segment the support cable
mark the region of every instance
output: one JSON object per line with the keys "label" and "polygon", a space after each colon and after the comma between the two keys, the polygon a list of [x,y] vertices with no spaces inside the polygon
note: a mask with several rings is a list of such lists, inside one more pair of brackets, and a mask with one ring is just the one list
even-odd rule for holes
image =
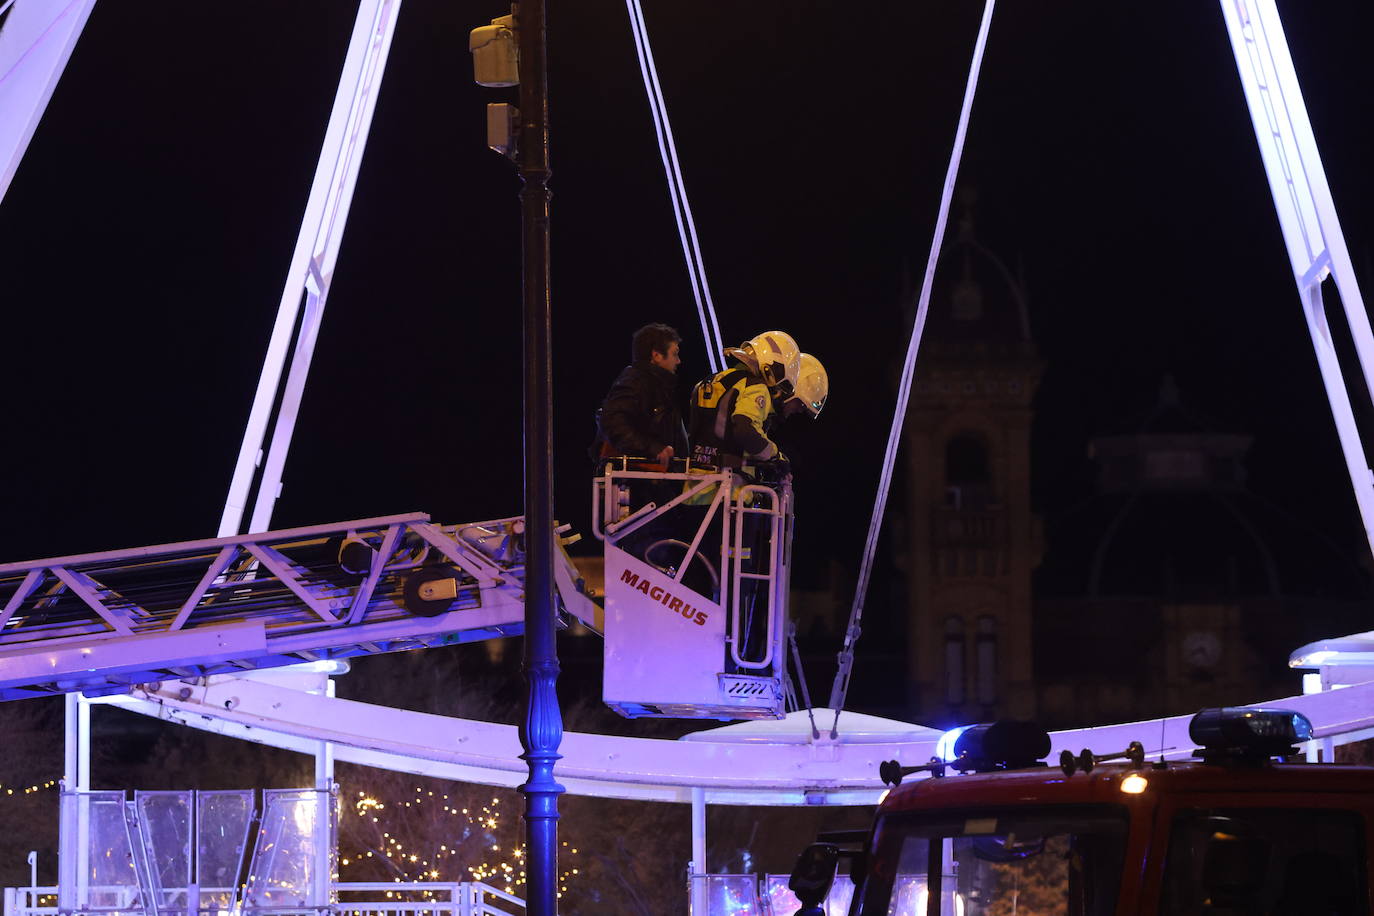
{"label": "support cable", "polygon": [[832,740],[837,737],[839,716],[847,693],[854,657],[854,647],[861,632],[860,624],[874,557],[891,484],[892,474],[907,408],[916,359],[926,321],[933,279],[944,237],[949,210],[960,163],[971,110],[995,1],[987,0],[976,43],[953,147],[943,186],[941,200],[900,382],[897,402],[884,456],[877,494],[871,517],[854,598],[829,702],[834,711],[830,735]]}
{"label": "support cable", "polygon": [[702,330],[709,365],[713,374],[724,369],[723,341],[706,277],[703,259],[678,160],[675,142],[669,121],[639,0],[626,0],[641,71],[653,119],[677,225]]}
{"label": "support cable", "polygon": [[[815,712],[811,700],[796,636],[797,628],[794,621],[789,620],[787,634],[796,675],[796,682],[800,690],[803,706],[807,712],[813,742],[819,739],[820,735],[815,720]],[[795,699],[796,689],[792,688],[790,679],[788,679],[789,690]]]}

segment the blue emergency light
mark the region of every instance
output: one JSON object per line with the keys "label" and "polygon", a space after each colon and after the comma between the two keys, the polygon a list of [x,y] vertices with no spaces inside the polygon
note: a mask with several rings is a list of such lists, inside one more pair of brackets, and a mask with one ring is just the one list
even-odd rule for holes
{"label": "blue emergency light", "polygon": [[1001,721],[988,724],[979,724],[965,730],[954,740],[954,758],[949,765],[963,772],[984,772],[1042,766],[1050,751],[1051,741],[1046,730],[1034,723],[1013,721]]}
{"label": "blue emergency light", "polygon": [[937,777],[944,777],[946,768],[966,772],[986,772],[1043,766],[1051,745],[1049,734],[1037,724],[1013,721],[1000,721],[995,723],[962,726],[944,733],[937,742],[935,755],[927,763],[914,766],[902,766],[898,760],[884,761],[878,769],[883,782],[891,786],[900,784],[904,776],[919,772],[928,772]]}
{"label": "blue emergency light", "polygon": [[1194,753],[1208,763],[1226,760],[1255,761],[1296,754],[1296,743],[1312,739],[1312,724],[1304,715],[1290,710],[1252,707],[1220,707],[1203,709],[1192,718],[1189,727],[1189,736],[1201,749]]}

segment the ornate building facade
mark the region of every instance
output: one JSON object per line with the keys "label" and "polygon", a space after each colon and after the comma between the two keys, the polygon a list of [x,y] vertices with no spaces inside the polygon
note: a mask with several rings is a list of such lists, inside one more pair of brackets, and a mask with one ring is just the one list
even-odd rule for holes
{"label": "ornate building facade", "polygon": [[984,720],[999,714],[1029,719],[1037,712],[1031,651],[1032,617],[1031,574],[1042,552],[1041,528],[1030,503],[1030,437],[1034,397],[1043,367],[1029,334],[1025,291],[1004,263],[976,240],[968,199],[955,237],[946,247],[930,302],[905,430],[908,606],[908,707],[921,722],[950,723]]}
{"label": "ornate building facade", "polygon": [[[865,622],[866,631],[883,625],[883,639],[861,641],[855,707],[936,727],[1004,718],[1036,719],[1052,729],[1137,720],[1296,693],[1300,679],[1284,664],[1291,650],[1318,638],[1368,629],[1369,572],[1362,563],[1364,543],[1300,518],[1247,487],[1245,466],[1252,440],[1190,410],[1171,377],[1164,376],[1155,405],[1141,415],[1099,419],[1090,441],[1056,442],[1052,453],[1087,447],[1089,461],[1067,476],[1074,482],[1044,507],[1032,504],[1032,476],[1043,456],[1030,454],[1037,393],[1045,365],[1030,334],[1026,289],[1002,259],[978,241],[967,195],[960,220],[945,247],[928,309],[889,517],[897,577],[891,620]],[[829,667],[854,585],[833,562],[823,585],[795,596],[795,608],[818,668]]]}

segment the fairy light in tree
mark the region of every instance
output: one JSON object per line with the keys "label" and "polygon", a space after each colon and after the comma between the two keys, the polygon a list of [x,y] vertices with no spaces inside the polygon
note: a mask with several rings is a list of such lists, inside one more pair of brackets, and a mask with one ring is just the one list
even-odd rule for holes
{"label": "fairy light in tree", "polygon": [[23,787],[0,785],[0,789],[3,789],[6,797],[11,797],[15,795],[16,789],[20,789],[20,796],[36,794],[46,789],[53,788],[59,786],[59,780],[54,779]]}
{"label": "fairy light in tree", "polygon": [[[528,880],[523,866],[527,854],[523,844],[501,834],[506,825],[501,798],[496,796],[463,805],[460,797],[415,787],[401,799],[382,802],[383,793],[359,790],[349,795],[353,803],[348,811],[365,831],[375,829],[377,838],[371,848],[340,852],[340,869],[362,867],[374,871],[380,862],[393,883],[462,880],[487,882],[509,893],[516,893]],[[567,891],[574,876],[581,875],[577,868],[568,868],[559,877],[560,890]],[[455,835],[454,828],[442,824],[456,818],[462,841],[459,845],[450,845]],[[564,854],[576,854],[576,848],[564,843]],[[433,891],[418,888],[416,892],[433,899]],[[433,843],[436,832],[444,837],[444,843]],[[464,864],[476,858],[476,864]]]}

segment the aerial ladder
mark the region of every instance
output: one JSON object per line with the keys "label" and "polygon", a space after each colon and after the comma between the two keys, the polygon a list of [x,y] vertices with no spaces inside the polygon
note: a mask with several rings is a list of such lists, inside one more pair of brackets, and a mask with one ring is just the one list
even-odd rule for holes
{"label": "aerial ladder", "polygon": [[[422,512],[324,525],[76,555],[0,565],[0,700],[78,691],[92,697],[127,691],[135,684],[196,679],[212,675],[514,635],[522,632],[523,524],[518,517],[448,527],[434,523]],[[594,606],[572,589],[574,567],[561,552],[557,578],[572,598],[564,604],[562,622],[598,627]]]}
{"label": "aerial ladder", "polygon": [[[211,675],[518,635],[523,631],[524,526],[519,516],[454,526],[435,524],[423,512],[324,525],[0,564],[0,700],[79,691],[90,697],[126,692],[136,685],[182,680],[189,685]],[[579,624],[606,635],[606,701],[621,714],[721,718],[781,716],[783,692],[780,681],[792,508],[788,485],[738,484],[732,471],[651,472],[623,459],[593,481],[604,556],[574,562],[563,547],[577,538],[561,528],[555,568],[561,626]],[[629,491],[644,481],[685,490],[664,505],[631,502]],[[665,534],[636,555],[625,548],[636,535],[656,530]],[[704,511],[688,502],[705,491],[714,494]],[[740,633],[752,613],[754,649]]]}

